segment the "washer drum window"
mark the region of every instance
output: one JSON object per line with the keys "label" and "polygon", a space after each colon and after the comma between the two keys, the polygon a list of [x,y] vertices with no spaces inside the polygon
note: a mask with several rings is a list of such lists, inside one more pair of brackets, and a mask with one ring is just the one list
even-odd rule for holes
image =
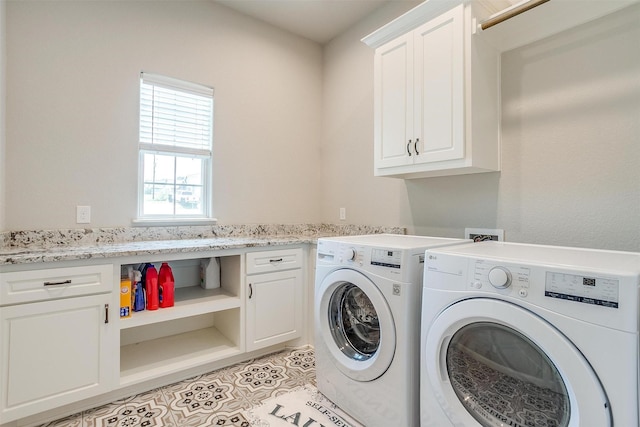
{"label": "washer drum window", "polygon": [[364,291],[352,283],[344,283],[335,290],[331,297],[329,304],[329,313],[332,336],[344,354],[351,359],[362,361],[367,360],[374,356],[380,345],[380,326],[378,316],[373,304]]}
{"label": "washer drum window", "polygon": [[343,374],[356,381],[372,381],[385,373],[393,361],[396,347],[396,328],[392,311],[378,285],[365,275],[352,269],[339,269],[328,274],[316,287],[316,309],[314,314],[318,338],[323,341],[335,365]]}

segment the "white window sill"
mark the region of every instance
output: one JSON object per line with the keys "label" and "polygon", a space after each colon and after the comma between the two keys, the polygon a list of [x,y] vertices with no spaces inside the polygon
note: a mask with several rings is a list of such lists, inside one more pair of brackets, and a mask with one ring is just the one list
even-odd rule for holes
{"label": "white window sill", "polygon": [[217,219],[213,218],[182,218],[178,219],[136,219],[131,222],[134,227],[139,226],[180,226],[203,225],[217,225]]}

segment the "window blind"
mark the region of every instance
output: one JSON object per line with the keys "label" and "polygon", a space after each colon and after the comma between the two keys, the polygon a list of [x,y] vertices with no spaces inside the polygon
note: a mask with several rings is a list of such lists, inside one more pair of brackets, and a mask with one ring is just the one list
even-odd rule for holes
{"label": "window blind", "polygon": [[162,148],[164,150],[190,152],[194,154],[209,155],[211,150],[213,125],[213,89],[208,87],[147,73],[141,73],[140,112],[140,143],[142,147],[150,150]]}

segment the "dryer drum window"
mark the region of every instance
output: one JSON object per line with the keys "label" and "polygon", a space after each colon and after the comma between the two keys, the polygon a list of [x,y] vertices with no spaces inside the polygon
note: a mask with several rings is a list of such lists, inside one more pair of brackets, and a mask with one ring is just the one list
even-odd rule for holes
{"label": "dryer drum window", "polygon": [[470,414],[484,427],[511,426],[551,426],[564,427],[568,426],[570,415],[570,404],[566,386],[557,369],[545,353],[529,339],[517,331],[500,324],[488,322],[476,322],[463,327],[454,334],[447,349],[446,358],[447,371],[453,388],[458,398]]}
{"label": "dryer drum window", "polygon": [[336,288],[329,301],[329,314],[332,335],[335,342],[345,355],[352,359],[362,361],[370,359],[378,350],[380,343],[380,329],[378,315],[371,301],[364,291],[352,283],[346,282]]}

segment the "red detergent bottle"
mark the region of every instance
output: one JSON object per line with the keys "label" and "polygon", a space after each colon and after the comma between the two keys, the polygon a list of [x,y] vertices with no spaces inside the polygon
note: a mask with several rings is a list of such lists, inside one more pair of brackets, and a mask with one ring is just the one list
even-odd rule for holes
{"label": "red detergent bottle", "polygon": [[158,273],[153,264],[148,264],[146,271],[145,278],[145,286],[147,301],[147,310],[157,310],[159,307],[159,292],[158,277]]}
{"label": "red detergent bottle", "polygon": [[159,273],[159,306],[162,308],[170,307],[174,306],[174,295],[175,283],[171,268],[166,262],[163,262],[160,268]]}

